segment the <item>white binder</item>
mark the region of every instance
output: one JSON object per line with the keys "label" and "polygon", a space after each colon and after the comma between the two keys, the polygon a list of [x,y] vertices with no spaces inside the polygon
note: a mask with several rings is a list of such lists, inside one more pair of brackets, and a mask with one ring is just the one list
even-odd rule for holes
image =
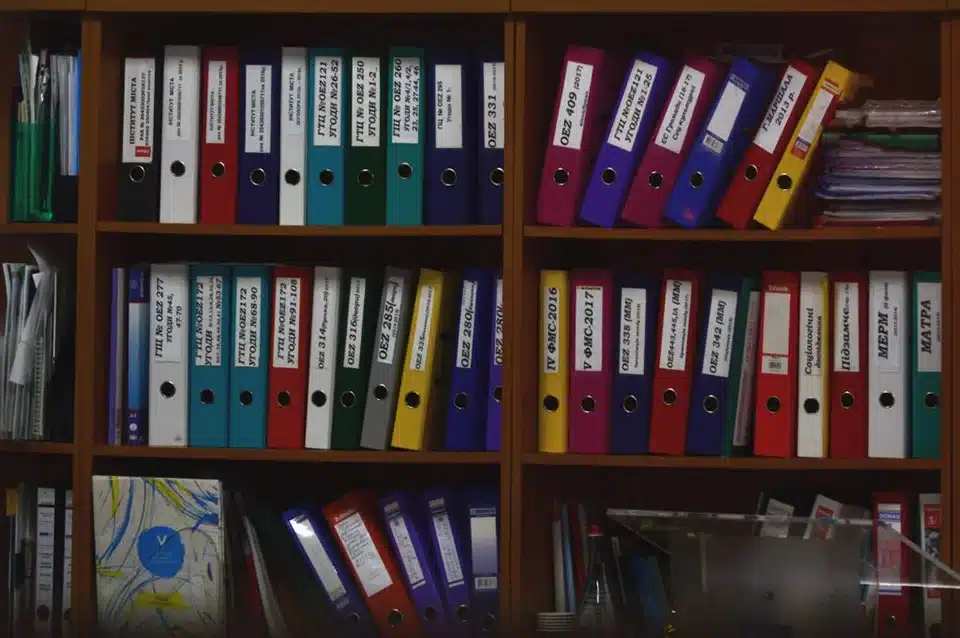
{"label": "white binder", "polygon": [[164,62],[162,91],[163,105],[161,113],[160,176],[160,198],[159,221],[163,223],[196,223],[198,219],[198,171],[200,80],[200,68],[201,52],[199,46],[166,46],[164,50]]}
{"label": "white binder", "polygon": [[187,438],[188,408],[189,286],[188,266],[184,264],[155,264],[150,267],[150,304],[149,377],[150,383],[148,429],[148,445],[153,446],[186,446]]}
{"label": "white binder", "polygon": [[333,403],[338,337],[339,301],[341,270],[336,267],[315,267],[309,364],[305,447],[313,449],[331,449]]}
{"label": "white binder", "polygon": [[869,402],[868,456],[872,458],[906,458],[909,453],[910,432],[907,424],[910,341],[907,336],[909,330],[907,312],[907,273],[898,271],[869,271],[869,368],[868,372]]}
{"label": "white binder", "polygon": [[283,47],[281,55],[281,102],[280,174],[279,225],[305,225],[306,130],[305,121],[307,106],[306,88],[308,80],[306,56],[306,49],[302,47]]}
{"label": "white binder", "polygon": [[34,578],[35,584],[33,635],[37,638],[53,636],[53,614],[55,609],[54,596],[55,586],[56,522],[56,488],[38,487],[36,506],[36,538],[35,553],[36,561]]}
{"label": "white binder", "polygon": [[802,272],[799,299],[799,339],[797,456],[809,458],[825,458],[827,454],[827,433],[828,405],[827,382],[829,375],[825,362],[829,352],[827,324],[828,319],[829,289],[826,272]]}

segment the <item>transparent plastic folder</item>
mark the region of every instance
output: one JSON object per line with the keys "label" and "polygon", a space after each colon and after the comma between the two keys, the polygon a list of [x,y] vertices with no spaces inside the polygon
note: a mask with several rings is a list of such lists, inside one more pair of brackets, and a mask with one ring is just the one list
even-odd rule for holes
{"label": "transparent plastic folder", "polygon": [[[642,637],[779,638],[854,638],[893,635],[903,638],[934,636],[960,636],[960,628],[941,629],[939,615],[960,585],[960,574],[885,523],[865,519],[817,519],[807,532],[811,518],[797,517],[611,509],[606,516],[631,531],[627,552],[633,552],[644,565],[639,594],[624,597],[627,635]],[[909,601],[908,619],[883,616],[891,607],[880,597],[904,595]],[[895,626],[908,627],[907,633],[889,631]]]}

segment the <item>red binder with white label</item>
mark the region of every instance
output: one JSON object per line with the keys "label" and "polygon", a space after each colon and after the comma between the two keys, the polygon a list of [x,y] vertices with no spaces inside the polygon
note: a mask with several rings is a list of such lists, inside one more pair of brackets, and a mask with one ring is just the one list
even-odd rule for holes
{"label": "red binder with white label", "polygon": [[236,222],[239,124],[239,51],[235,46],[205,47],[201,72],[202,84],[201,97],[203,101],[200,134],[200,195],[199,222],[206,224],[232,224]]}
{"label": "red binder with white label", "polygon": [[269,359],[269,366],[267,445],[271,448],[302,449],[305,443],[306,396],[309,361],[309,329],[311,322],[313,269],[309,267],[277,266],[273,272],[273,305]]}
{"label": "red binder with white label", "polygon": [[874,514],[877,525],[874,544],[877,569],[876,575],[879,587],[876,622],[878,638],[909,638],[915,635],[912,631],[910,593],[915,588],[900,585],[903,583],[915,583],[915,577],[910,574],[910,550],[897,535],[909,537],[913,529],[908,495],[904,493],[875,493],[874,498]]}
{"label": "red binder with white label", "polygon": [[868,341],[868,276],[866,272],[830,273],[830,313],[832,317],[830,332],[832,342],[830,351],[830,413],[829,457],[850,459],[868,458],[868,368],[869,362]]}
{"label": "red binder with white label", "polygon": [[575,453],[606,453],[610,450],[612,362],[611,333],[615,325],[612,295],[612,272],[603,270],[573,270],[570,275],[571,289],[570,350],[569,437],[569,451]]}

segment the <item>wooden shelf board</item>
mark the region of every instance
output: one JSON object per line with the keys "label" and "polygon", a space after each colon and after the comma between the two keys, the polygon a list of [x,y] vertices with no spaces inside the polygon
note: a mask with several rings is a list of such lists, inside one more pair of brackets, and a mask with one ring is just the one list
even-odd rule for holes
{"label": "wooden shelf board", "polygon": [[455,464],[494,465],[500,463],[500,454],[495,452],[453,452],[431,451],[426,452],[361,450],[353,451],[259,449],[154,447],[145,446],[97,446],[94,451],[95,457],[116,458],[137,458],[230,461],[308,462],[321,463],[347,463],[449,465]]}
{"label": "wooden shelf board", "polygon": [[629,228],[559,227],[528,225],[523,229],[526,238],[594,240],[703,241],[746,242],[798,242],[884,240],[930,240],[942,237],[940,225],[913,226],[857,227],[802,229],[786,229],[778,231],[758,230],[708,229],[693,229],[661,228],[657,229]]}
{"label": "wooden shelf board", "polygon": [[74,443],[38,441],[2,440],[0,443],[0,454],[52,455],[72,455],[74,452]]}
{"label": "wooden shelf board", "polygon": [[476,0],[451,2],[440,0],[416,0],[406,3],[397,3],[384,0],[375,0],[362,3],[347,3],[328,0],[277,0],[267,3],[256,0],[211,0],[201,3],[190,0],[147,0],[141,3],[130,0],[88,0],[86,7],[87,11],[149,12],[261,13],[334,14],[414,14],[426,13],[437,14],[478,14],[507,13],[510,7],[508,2],[501,0],[494,2],[481,2]]}
{"label": "wooden shelf board", "polygon": [[296,237],[499,237],[502,233],[502,225],[440,226],[276,226],[254,225],[190,224],[165,224],[150,222],[100,222],[97,229],[102,233],[117,234],[174,235],[215,236]]}
{"label": "wooden shelf board", "polygon": [[752,470],[831,471],[938,471],[942,468],[940,460],[912,459],[818,459],[798,458],[788,459],[755,457],[737,458],[637,455],[548,454],[543,453],[524,454],[521,461],[526,465],[649,468]]}
{"label": "wooden shelf board", "polygon": [[76,235],[78,227],[76,223],[37,223],[9,222],[7,223],[0,223],[0,235],[44,235],[48,234],[63,235]]}
{"label": "wooden shelf board", "polygon": [[[643,0],[604,0],[589,2],[581,0],[512,0],[511,9],[515,12],[552,14],[561,13],[597,14],[674,13],[766,12],[774,10],[765,0]],[[905,0],[785,0],[777,4],[775,11],[783,13],[800,12],[927,12],[944,10],[947,3],[943,0],[920,0],[912,3]]]}

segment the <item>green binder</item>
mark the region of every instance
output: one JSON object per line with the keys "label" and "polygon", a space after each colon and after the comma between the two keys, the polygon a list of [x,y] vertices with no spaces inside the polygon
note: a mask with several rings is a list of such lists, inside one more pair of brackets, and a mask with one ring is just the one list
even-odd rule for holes
{"label": "green binder", "polygon": [[355,52],[350,57],[349,84],[350,117],[348,124],[348,142],[345,148],[345,205],[344,224],[349,225],[384,225],[386,205],[386,162],[385,143],[387,137],[385,123],[384,74],[388,72],[384,67],[385,61],[375,53]]}
{"label": "green binder", "polygon": [[425,101],[424,96],[425,70],[423,49],[410,47],[391,47],[389,65],[391,95],[389,111],[386,115],[387,125],[386,150],[386,225],[421,225],[423,217],[423,186]]}
{"label": "green binder", "polygon": [[[723,438],[722,457],[728,457],[749,454],[749,446],[735,446],[734,438],[740,398],[748,399],[753,395],[741,393],[741,382],[745,379],[751,383],[753,378],[754,354],[756,346],[759,311],[759,291],[757,279],[753,277],[745,277],[738,293],[738,299],[734,330],[727,396],[723,401],[725,408],[723,423]],[[745,408],[749,416],[753,411],[752,405],[747,405]],[[753,345],[749,350],[745,349],[745,345],[748,341]],[[745,378],[744,373],[745,365],[749,366]]]}
{"label": "green binder", "polygon": [[940,147],[940,133],[911,132],[845,131],[824,131],[822,138],[822,144],[833,144],[843,139],[852,140],[875,146],[893,150],[926,151],[938,151]]}
{"label": "green binder", "polygon": [[913,278],[913,293],[912,386],[912,430],[914,458],[935,459],[940,457],[941,340],[942,334],[941,291],[941,274],[937,272],[915,272]]}
{"label": "green binder", "polygon": [[[11,220],[17,222],[34,221],[53,222],[53,206],[54,180],[57,170],[58,117],[54,102],[53,79],[51,75],[50,56],[45,50],[35,57],[28,46],[27,50],[19,55],[18,61],[21,80],[22,98],[18,108],[15,130],[15,172],[11,214]],[[32,58],[38,58],[34,69]]]}

